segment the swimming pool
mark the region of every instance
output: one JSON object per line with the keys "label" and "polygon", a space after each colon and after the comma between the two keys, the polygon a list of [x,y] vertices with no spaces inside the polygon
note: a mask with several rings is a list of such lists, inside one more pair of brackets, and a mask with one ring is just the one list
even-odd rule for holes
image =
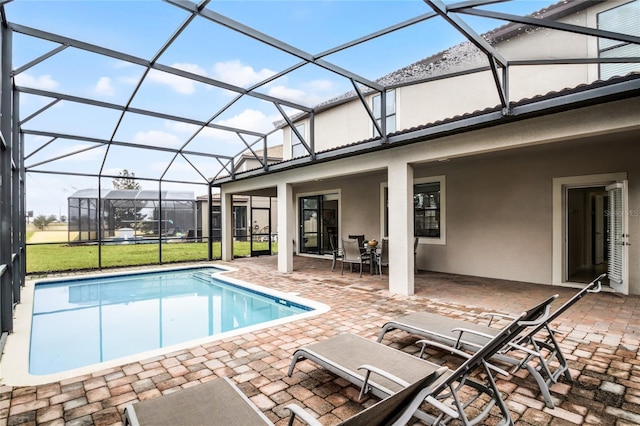
{"label": "swimming pool", "polygon": [[34,286],[29,357],[29,375],[48,375],[177,345],[251,330],[292,320],[325,311],[324,305],[246,283],[221,277],[219,268],[199,267],[125,274],[37,282]]}

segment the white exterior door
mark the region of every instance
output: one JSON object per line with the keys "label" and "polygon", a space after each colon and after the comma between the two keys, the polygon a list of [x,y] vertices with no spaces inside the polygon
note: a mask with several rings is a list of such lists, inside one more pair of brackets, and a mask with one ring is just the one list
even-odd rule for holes
{"label": "white exterior door", "polygon": [[628,182],[625,180],[605,187],[609,194],[609,226],[608,249],[609,256],[608,271],[608,277],[612,288],[626,295],[628,294],[628,255],[629,237],[627,224]]}

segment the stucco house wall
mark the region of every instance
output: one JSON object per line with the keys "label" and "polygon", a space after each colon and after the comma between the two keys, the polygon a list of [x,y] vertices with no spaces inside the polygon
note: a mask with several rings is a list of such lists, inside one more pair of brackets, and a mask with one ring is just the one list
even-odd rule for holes
{"label": "stucco house wall", "polygon": [[[552,145],[530,149],[525,148],[507,153],[462,159],[434,167],[416,167],[416,176],[445,175],[447,186],[447,245],[420,244],[417,265],[422,269],[546,284],[552,284],[553,251],[552,246],[552,224],[554,212],[552,201],[552,178],[621,172],[626,172],[629,180],[629,212],[640,212],[640,187],[637,180],[640,175],[640,164],[635,160],[640,154],[640,149],[634,136],[629,134],[619,139],[607,136],[561,145]],[[629,265],[630,293],[640,294],[640,249],[631,244]],[[640,216],[629,214],[629,233],[633,236],[640,235]]]}
{"label": "stucco house wall", "polygon": [[[500,103],[492,73],[488,71],[480,72],[404,86],[396,88],[396,128],[400,130],[496,106]],[[551,29],[542,28],[523,32],[495,44],[494,48],[510,60],[527,59],[585,58],[598,56],[597,38]],[[510,66],[509,71],[509,101],[515,101],[593,82],[600,78],[597,64],[589,64]],[[315,150],[321,151],[374,137],[373,126],[358,97],[315,114]],[[609,1],[562,18],[558,22],[575,25],[597,27],[597,14],[605,10],[618,6],[627,1]],[[471,61],[471,68],[489,66],[485,56],[467,47],[459,46],[447,53],[445,62]],[[284,158],[291,159],[291,132],[286,126],[283,130]],[[310,122],[308,117],[296,122],[305,124],[306,136],[309,140]],[[370,108],[372,104],[372,94],[365,97]]]}

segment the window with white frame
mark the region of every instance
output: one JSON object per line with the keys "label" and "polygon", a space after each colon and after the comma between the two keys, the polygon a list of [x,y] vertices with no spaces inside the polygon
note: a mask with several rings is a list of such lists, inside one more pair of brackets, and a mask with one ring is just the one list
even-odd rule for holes
{"label": "window with white frame", "polygon": [[[640,0],[635,0],[630,2],[602,12],[598,14],[598,28],[602,30],[613,31],[640,37]],[[621,41],[598,38],[599,58],[606,58],[636,57],[640,56],[640,45]],[[604,63],[600,65],[600,79],[606,79],[616,76],[622,76],[634,71],[640,70],[640,64],[636,63]]]}
{"label": "window with white frame", "polygon": [[[298,137],[292,129],[291,134],[291,157],[294,158],[306,156],[308,155],[308,152],[302,141]],[[304,139],[306,137],[305,130],[305,124],[303,123],[295,126],[295,128]]]}
{"label": "window with white frame", "polygon": [[437,180],[425,180],[421,182],[414,182],[413,189],[413,232],[416,237],[438,238],[442,238],[442,183],[440,179]]}
{"label": "window with white frame", "polygon": [[[395,90],[390,90],[386,92],[386,133],[391,133],[396,131],[396,94]],[[373,114],[379,127],[382,125],[382,115],[381,100],[382,96],[379,94],[374,96],[372,102],[373,110]],[[373,125],[373,137],[378,136],[377,129]]]}
{"label": "window with white frame", "polygon": [[[433,177],[414,179],[413,201],[414,211],[414,236],[421,237],[421,241],[430,244],[446,244],[445,234],[446,222],[446,184],[445,176],[435,176]],[[384,200],[383,236],[388,237],[388,212],[389,208],[388,201],[388,188],[385,183],[383,188]]]}

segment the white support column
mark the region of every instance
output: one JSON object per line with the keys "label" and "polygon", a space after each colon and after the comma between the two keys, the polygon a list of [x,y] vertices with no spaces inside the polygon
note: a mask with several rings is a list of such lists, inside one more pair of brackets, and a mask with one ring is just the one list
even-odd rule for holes
{"label": "white support column", "polygon": [[221,200],[221,219],[222,223],[221,230],[221,252],[222,260],[229,261],[233,260],[233,239],[234,231],[233,208],[233,195],[221,190],[220,196]]}
{"label": "white support column", "polygon": [[279,182],[277,186],[278,242],[278,270],[281,272],[293,272],[293,252],[294,246],[293,241],[295,237],[295,202],[293,194],[293,189],[291,185],[285,182]]}
{"label": "white support column", "polygon": [[413,167],[403,161],[392,161],[388,168],[389,216],[389,246],[393,248],[389,253],[389,292],[408,296],[414,294],[414,266],[413,243],[414,232],[413,227]]}

